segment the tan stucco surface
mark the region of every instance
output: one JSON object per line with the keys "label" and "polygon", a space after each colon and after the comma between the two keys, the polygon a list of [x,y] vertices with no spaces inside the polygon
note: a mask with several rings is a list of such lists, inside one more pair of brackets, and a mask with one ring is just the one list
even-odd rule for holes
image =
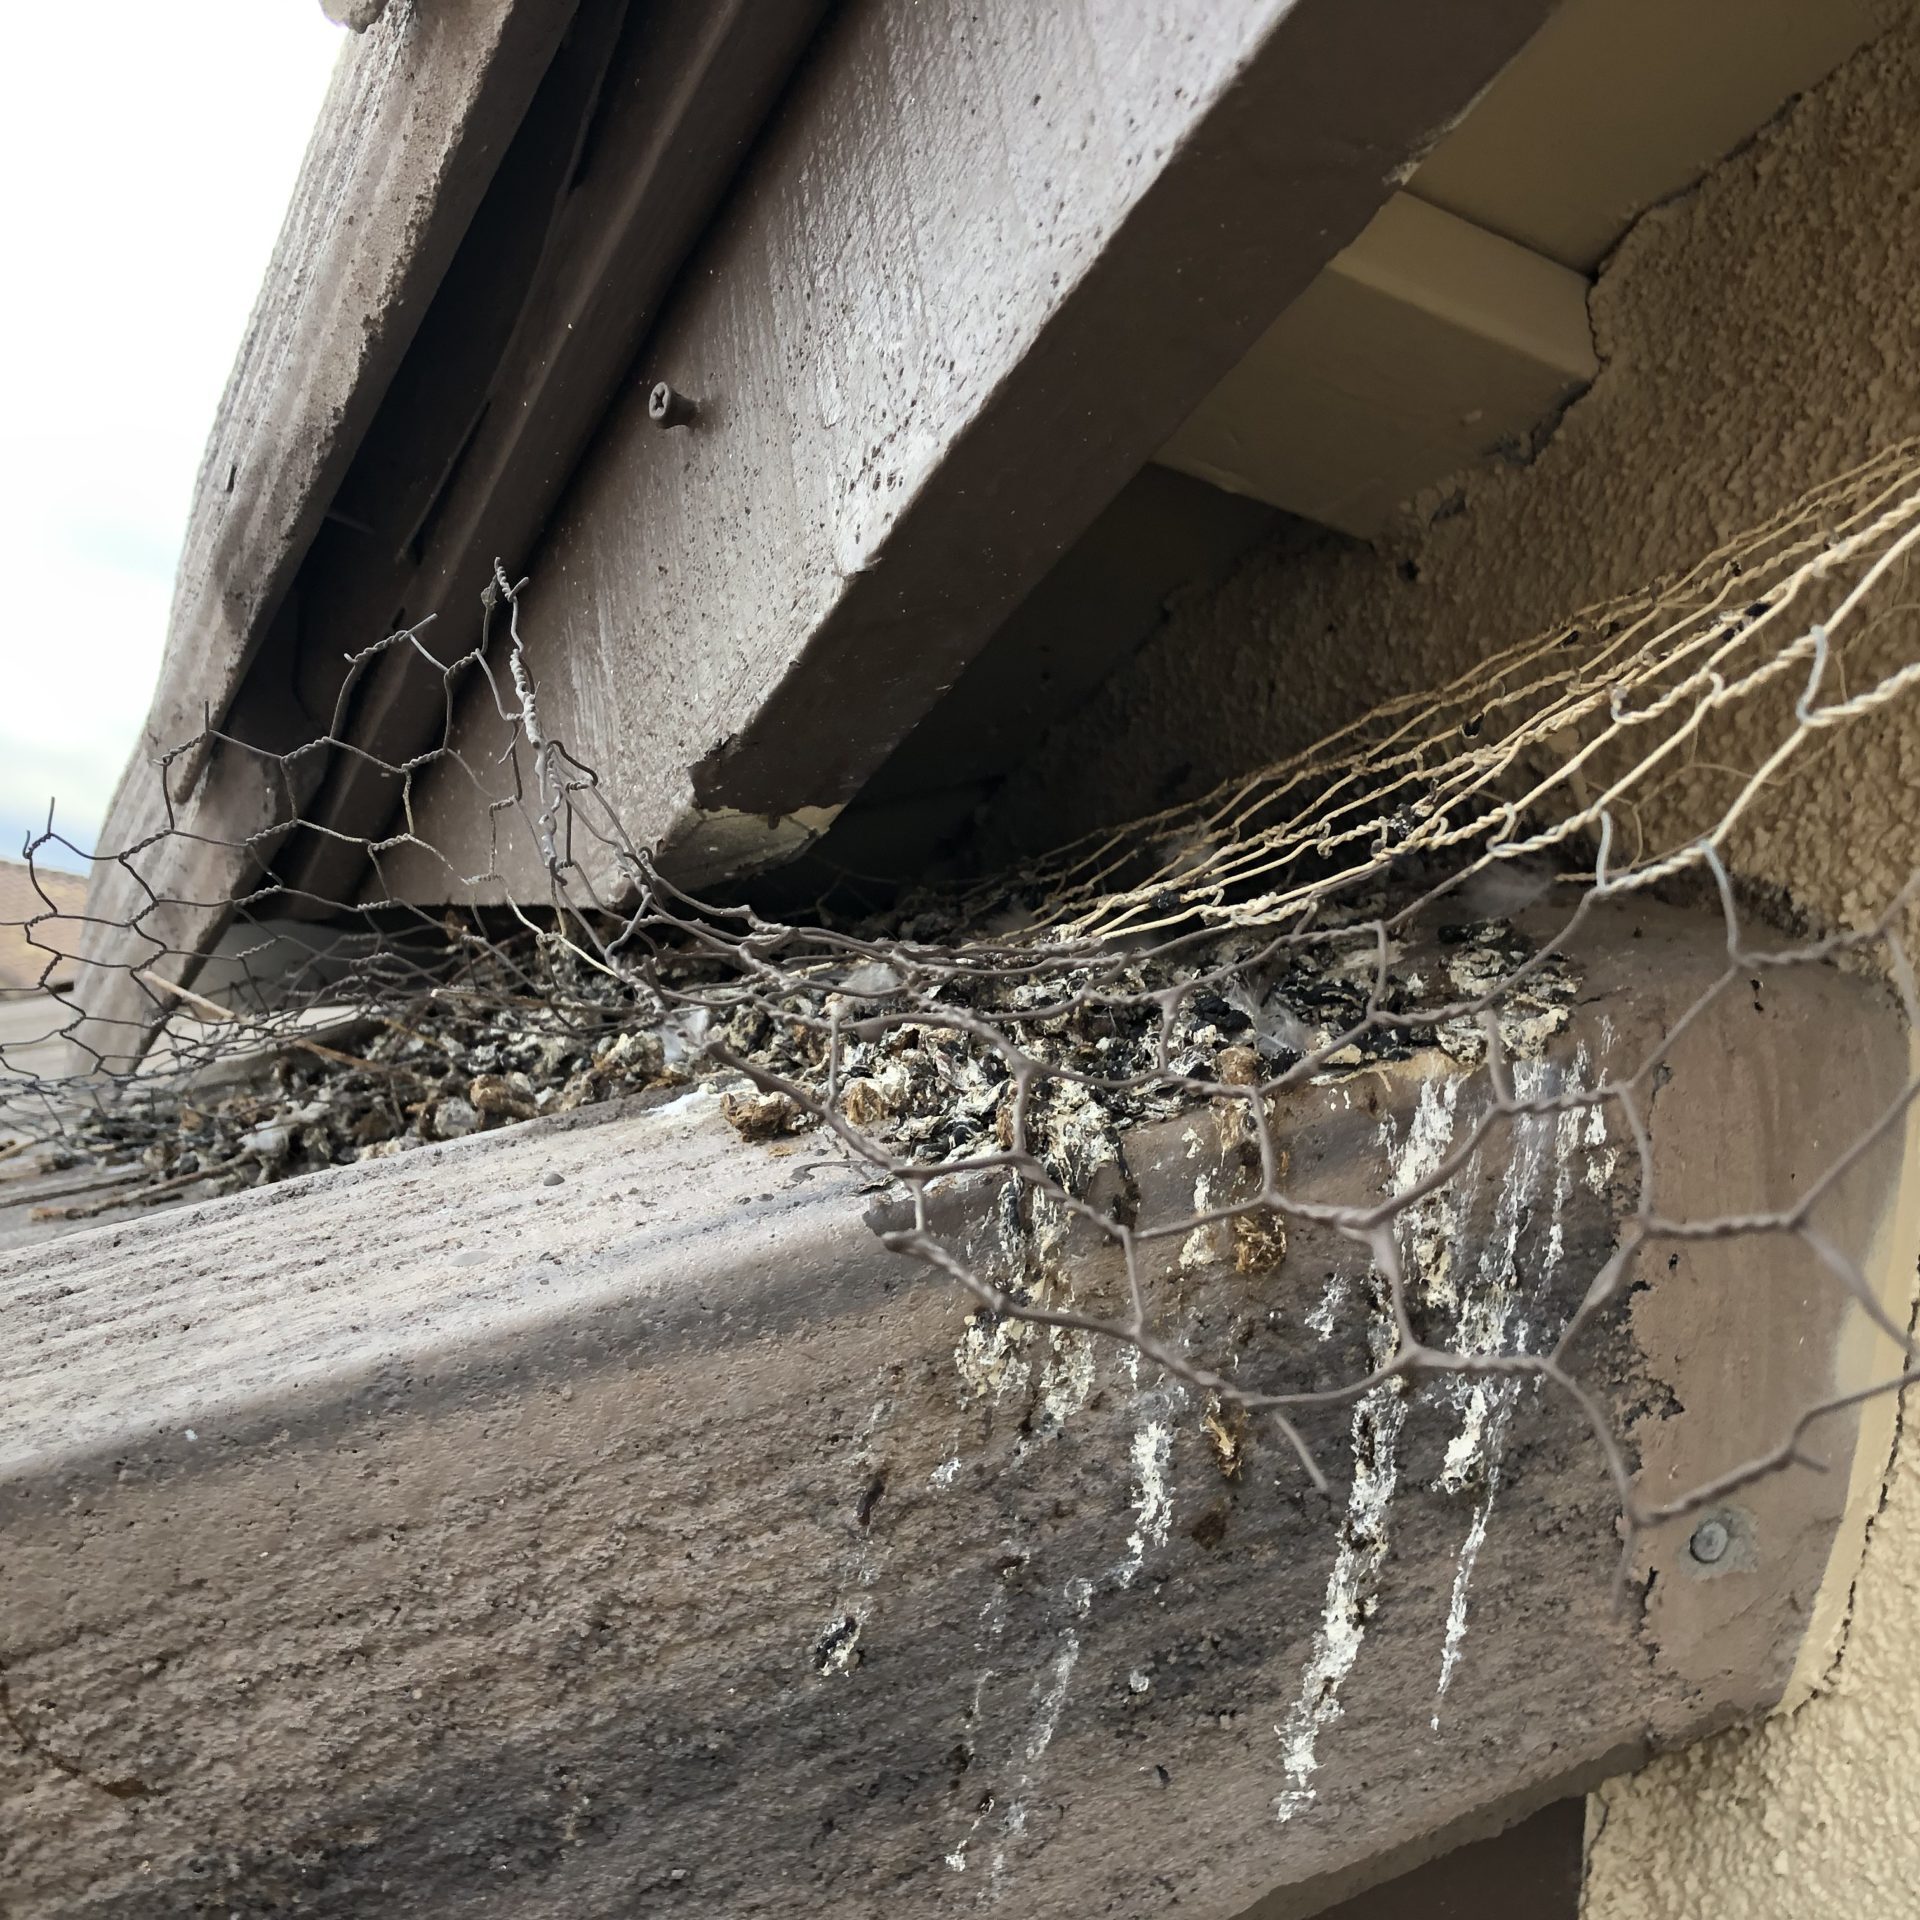
{"label": "tan stucco surface", "polygon": [[[989,823],[1021,849],[1058,842],[1303,749],[1382,698],[1443,683],[1488,653],[1564,623],[1573,612],[1681,570],[1873,454],[1920,433],[1920,106],[1920,28],[1911,12],[1889,38],[1875,43],[1707,178],[1697,191],[1644,217],[1604,269],[1590,302],[1602,372],[1538,456],[1462,475],[1401,532],[1375,545],[1296,528],[1257,550],[1223,587],[1179,603],[1161,632],[1010,781]],[[1903,876],[1920,818],[1920,737],[1900,715],[1849,731],[1795,805],[1778,807],[1741,850],[1742,861],[1837,918],[1871,914]],[[1920,650],[1916,622],[1885,621],[1848,666],[1857,677]],[[1732,797],[1727,775],[1702,768],[1668,797],[1678,809]],[[1837,847],[1825,791],[1846,807],[1845,844]],[[1716,742],[1721,765],[1757,746],[1737,738]]]}
{"label": "tan stucco surface", "polygon": [[1920,1675],[1913,1656],[1920,1639],[1920,1446],[1908,1430],[1861,1570],[1844,1653],[1824,1692],[1786,1715],[1665,1758],[1592,1796],[1585,1920],[1802,1920],[1831,1911],[1855,1920],[1906,1920],[1920,1904]]}
{"label": "tan stucco surface", "polygon": [[[996,819],[1012,846],[1066,837],[1299,750],[1380,698],[1443,682],[1490,651],[1553,627],[1581,608],[1687,566],[1867,457],[1920,432],[1920,30],[1911,14],[1686,195],[1642,220],[1603,269],[1590,305],[1602,373],[1538,455],[1465,476],[1379,547],[1297,529],[1261,549],[1222,589],[1179,604],[1159,636],[1009,785]],[[1595,1800],[1585,1920],[1774,1920],[1837,1911],[1865,1920],[1920,1910],[1920,1454],[1910,1418],[1883,1507],[1871,1457],[1857,1489],[1861,1524],[1874,1519],[1864,1564],[1841,1552],[1815,1608],[1803,1674],[1824,1688],[1761,1729],[1733,1733],[1615,1784]],[[1739,863],[1832,921],[1869,921],[1906,876],[1920,842],[1920,729],[1911,701],[1834,740],[1739,844]],[[1850,685],[1920,654],[1914,595],[1846,664]],[[1689,817],[1729,797],[1705,767],[1662,802]],[[1716,743],[1721,764],[1753,764],[1763,742],[1735,735]],[[1889,1263],[1889,1291],[1911,1290],[1911,1257]]]}

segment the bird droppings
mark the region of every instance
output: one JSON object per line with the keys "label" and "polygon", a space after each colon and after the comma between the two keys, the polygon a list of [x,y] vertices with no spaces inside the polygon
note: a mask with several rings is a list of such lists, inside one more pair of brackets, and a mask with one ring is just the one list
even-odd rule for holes
{"label": "bird droppings", "polygon": [[813,1652],[813,1665],[821,1676],[850,1675],[862,1664],[863,1655],[860,1647],[861,1621],[850,1613],[831,1622],[816,1643]]}
{"label": "bird droppings", "polygon": [[1095,1348],[1091,1334],[1076,1328],[1049,1328],[1047,1334],[1039,1397],[1039,1414],[1043,1427],[1060,1429],[1087,1404],[1096,1382]]}
{"label": "bird droppings", "polygon": [[1147,1553],[1165,1543],[1172,1519],[1172,1489],[1169,1475],[1173,1434],[1170,1424],[1157,1417],[1146,1420],[1133,1437],[1131,1453],[1134,1475],[1133,1506],[1137,1521],[1127,1540],[1128,1553],[1118,1576],[1121,1586],[1131,1585],[1144,1564]]}
{"label": "bird droppings", "polygon": [[1276,1726],[1288,1787],[1273,1800],[1276,1819],[1287,1823],[1317,1797],[1311,1781],[1319,1766],[1317,1748],[1320,1731],[1341,1716],[1340,1688],[1358,1660],[1390,1542],[1387,1517],[1398,1479],[1397,1442],[1405,1418],[1406,1394],[1401,1382],[1391,1380],[1370,1390],[1356,1405],[1352,1423],[1354,1477],[1327,1586],[1323,1614],[1294,1708],[1284,1724]]}
{"label": "bird droppings", "polygon": [[1026,1796],[1038,1785],[1040,1768],[1064,1711],[1081,1649],[1079,1634],[1072,1626],[1061,1628],[1050,1674],[1034,1685],[1035,1710],[1029,1725],[1021,1757],[1025,1764],[1000,1821],[1000,1833],[989,1862],[990,1891],[997,1898],[1004,1888],[1012,1851],[1026,1830],[1028,1815]]}
{"label": "bird droppings", "polygon": [[[1342,1715],[1341,1688],[1360,1656],[1390,1544],[1389,1512],[1399,1479],[1398,1445],[1410,1398],[1404,1380],[1392,1379],[1377,1384],[1356,1402],[1351,1423],[1353,1478],[1326,1589],[1322,1615],[1293,1710],[1277,1728],[1288,1787],[1273,1800],[1275,1817],[1285,1824],[1314,1802],[1320,1733]],[[1451,1284],[1458,1221],[1450,1208],[1463,1205],[1469,1182],[1459,1181],[1400,1212],[1394,1230],[1410,1288],[1427,1294]],[[1383,1143],[1390,1148],[1390,1188],[1408,1194],[1440,1167],[1454,1138],[1459,1082],[1450,1078],[1424,1080],[1405,1140],[1394,1148],[1391,1123],[1382,1126]],[[1376,1365],[1391,1352],[1397,1332],[1383,1288],[1375,1285],[1365,1331]]]}
{"label": "bird droppings", "polygon": [[1033,1374],[1026,1350],[1033,1342],[1035,1330],[1032,1322],[1010,1318],[982,1308],[969,1313],[953,1357],[955,1369],[970,1398],[981,1398],[1023,1393]]}

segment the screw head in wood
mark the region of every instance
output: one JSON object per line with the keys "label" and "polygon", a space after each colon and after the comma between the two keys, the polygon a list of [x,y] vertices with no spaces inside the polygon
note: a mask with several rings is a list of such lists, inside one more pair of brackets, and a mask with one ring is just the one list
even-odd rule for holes
{"label": "screw head in wood", "polygon": [[1697,1526],[1689,1539],[1688,1550],[1694,1561],[1704,1565],[1714,1565],[1724,1557],[1731,1543],[1731,1532],[1725,1520],[1711,1515]]}
{"label": "screw head in wood", "polygon": [[690,398],[671,387],[666,381],[653,384],[648,396],[648,414],[651,421],[662,429],[687,425],[695,416],[697,408]]}

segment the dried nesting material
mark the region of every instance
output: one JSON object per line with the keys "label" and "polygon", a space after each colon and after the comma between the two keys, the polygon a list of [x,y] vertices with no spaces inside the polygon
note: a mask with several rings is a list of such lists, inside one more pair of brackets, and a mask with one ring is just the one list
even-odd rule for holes
{"label": "dried nesting material", "polygon": [[454,927],[428,949],[409,953],[403,992],[394,989],[392,955],[372,955],[361,988],[365,1004],[336,1006],[325,1025],[295,1024],[296,1007],[246,1013],[199,994],[170,1036],[179,1066],[133,1080],[113,1103],[65,1115],[40,1159],[45,1170],[91,1164],[128,1177],[80,1203],[36,1209],[36,1217],[76,1220],[156,1200],[195,1199],[432,1144],[685,1081],[685,1066],[669,1062],[662,1034],[638,1024],[659,1009],[645,1006],[632,988],[531,937],[492,943]]}
{"label": "dried nesting material", "polygon": [[[802,960],[781,972],[776,993],[754,978],[706,979],[699,950],[657,953],[646,976],[584,966],[557,942],[532,935],[496,945],[459,932],[425,967],[428,984],[409,998],[347,1011],[324,1043],[274,1024],[234,1022],[231,1051],[206,1041],[199,1076],[228,1082],[221,1094],[160,1082],[67,1127],[60,1151],[110,1166],[137,1159],[149,1178],[65,1213],[74,1218],[151,1198],[225,1191],[438,1142],[704,1076],[743,1139],[768,1140],[818,1123],[828,1110],[878,1153],[936,1166],[1017,1149],[1068,1193],[1083,1194],[1118,1160],[1129,1128],[1212,1104],[1224,1146],[1252,1149],[1262,1088],[1303,1074],[1330,1080],[1435,1044],[1468,1065],[1484,1057],[1485,1028],[1458,1005],[1499,987],[1501,1037],[1510,1055],[1530,1058],[1564,1024],[1575,983],[1566,962],[1508,920],[1409,924],[1382,946],[1377,916],[1404,908],[1426,882],[1417,876],[1364,890],[1340,914],[1301,934],[1197,929],[1159,943],[1119,940],[1038,951],[1015,967],[915,969],[899,917],[862,928],[861,945],[895,952],[894,963]],[[1237,1223],[1232,1258],[1241,1272],[1277,1265],[1286,1249],[1279,1219]],[[1032,1063],[1023,1102],[1013,1066]]]}
{"label": "dried nesting material", "polygon": [[1217,1393],[1209,1396],[1201,1425],[1209,1441],[1221,1476],[1232,1481],[1240,1480],[1245,1460],[1244,1444],[1249,1421],[1245,1409],[1237,1404],[1223,1402]]}
{"label": "dried nesting material", "polygon": [[508,1074],[485,1074],[477,1076],[469,1083],[467,1099],[476,1114],[511,1120],[532,1119],[539,1111],[539,1101],[532,1081],[524,1071],[515,1071]]}
{"label": "dried nesting material", "polygon": [[774,1138],[797,1130],[807,1122],[800,1106],[788,1096],[780,1092],[729,1091],[722,1096],[722,1114],[727,1121],[745,1140],[758,1141]]}

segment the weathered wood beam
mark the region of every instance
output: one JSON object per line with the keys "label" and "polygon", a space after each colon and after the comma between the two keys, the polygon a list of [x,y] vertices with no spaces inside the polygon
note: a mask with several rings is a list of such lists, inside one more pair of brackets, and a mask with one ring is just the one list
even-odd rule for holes
{"label": "weathered wood beam", "polygon": [[[308,706],[328,710],[339,692],[342,652],[381,635],[402,610],[408,623],[439,621],[430,641],[449,660],[472,645],[479,600],[497,563],[520,569],[621,387],[670,287],[818,25],[827,0],[663,0],[612,7],[586,0],[581,16],[606,15],[609,44],[583,112],[556,100],[552,117],[567,165],[539,205],[517,198],[482,214],[494,231],[456,265],[471,285],[430,318],[439,352],[422,355],[427,375],[461,411],[456,432],[424,435],[391,408],[342,491],[350,518],[384,530],[377,551],[345,529],[317,545],[301,582],[308,635],[300,670]],[[338,755],[305,813],[325,831],[303,836],[279,863],[291,886],[321,902],[352,899],[367,864],[360,838],[383,832],[394,814],[399,782],[365,757]],[[385,658],[352,707],[351,736],[395,763],[428,746],[440,718],[441,691],[412,654]],[[462,363],[477,312],[496,312],[504,338],[476,369]],[[440,450],[430,475],[421,471],[423,444]]]}
{"label": "weathered wood beam", "polygon": [[[161,1232],[118,1224],[0,1259],[0,1493],[9,1562],[0,1604],[0,1778],[10,1895],[47,1920],[282,1908],[368,1920],[421,1908],[518,1916],[673,1911],[915,1919],[994,1897],[1024,1915],[1299,1914],[1781,1694],[1822,1584],[1844,1591],[1856,1561],[1844,1421],[1810,1437],[1834,1469],[1743,1489],[1733,1551],[1712,1567],[1689,1561],[1686,1524],[1648,1541],[1636,1570],[1652,1606],[1615,1609],[1613,1504],[1593,1445],[1561,1399],[1519,1393],[1491,1483],[1437,1484],[1471,1410],[1435,1390],[1410,1406],[1384,1499],[1344,1407],[1309,1422],[1335,1487],[1315,1498],[1278,1440],[1256,1434],[1238,1479],[1224,1474],[1198,1399],[1117,1353],[967,1325],[955,1291],[875,1237],[898,1211],[814,1137],[750,1148],[694,1093],[648,1111],[534,1124],[180,1211]],[[1800,1406],[1831,1389],[1851,1318],[1829,1276],[1771,1236],[1659,1247],[1623,1322],[1582,1359],[1661,1493],[1771,1445]],[[1908,1039],[1869,984],[1804,967],[1723,998],[1675,1043],[1651,1119],[1661,1205],[1694,1214],[1798,1194],[1904,1080]],[[1457,1285],[1512,1284],[1542,1340],[1579,1299],[1636,1190],[1625,1141],[1543,1116],[1465,1186],[1448,1246]],[[1164,1326],[1253,1376],[1347,1377],[1367,1364],[1355,1250],[1301,1227],[1278,1265],[1243,1271],[1224,1240],[1162,1242],[1149,1287]],[[1575,1019],[1537,1069],[1554,1086],[1635,1065],[1725,963],[1715,926],[1646,905],[1591,922]],[[1485,1084],[1431,1053],[1293,1095],[1276,1119],[1302,1197],[1368,1199],[1421,1111],[1465,1126]],[[1206,1112],[1137,1133],[1126,1152],[1143,1224],[1172,1220],[1243,1173],[1237,1146]],[[1836,1198],[1835,1238],[1904,1290],[1915,1254],[1886,1235],[1903,1144],[1891,1140]],[[1076,1240],[1051,1271],[1072,1299],[1110,1304],[1120,1281],[1110,1253]],[[938,1209],[961,1243],[991,1244],[995,1197],[960,1187]],[[1304,1801],[1281,1739],[1332,1682]],[[1357,1290],[1324,1340],[1311,1317],[1338,1272]],[[1442,1699],[1447,1622],[1464,1591],[1466,1632]],[[1323,1637],[1359,1625],[1357,1658],[1328,1668]],[[1377,1537],[1387,1545],[1372,1586],[1353,1577]]]}
{"label": "weathered wood beam", "polygon": [[[619,397],[532,570],[528,623],[547,727],[599,773],[636,840],[663,843],[677,873],[699,882],[784,859],[834,816],[1021,598],[1281,310],[1370,219],[1406,166],[1536,28],[1550,0],[1258,0],[1233,8],[1112,0],[994,11],[856,0],[837,13],[648,342],[642,370],[691,396],[699,412],[685,431],[649,425],[642,382]],[[447,860],[386,859],[373,889],[425,897],[489,863],[489,820],[456,774],[422,801],[422,834]],[[420,673],[416,685],[413,744],[438,725],[438,677]],[[496,736],[477,700],[463,736],[481,765]],[[543,883],[536,850],[515,848],[510,887]]]}
{"label": "weathered wood beam", "polygon": [[[193,748],[161,775],[155,763],[232,717],[248,673],[277,621],[292,628],[287,593],[575,9],[575,0],[439,0],[398,6],[343,52],[203,459],[178,569],[161,672],[147,722],[102,827],[88,910],[94,923],[74,1000],[94,1017],[77,1032],[81,1060],[135,1061],[165,1008],[132,974],[154,963],[184,977],[270,859],[280,823],[310,795],[320,764],[311,756],[286,779],[254,759]],[[291,750],[326,728],[300,706],[284,664],[256,692],[242,730],[272,752]]]}
{"label": "weathered wood beam", "polygon": [[[142,747],[148,757],[171,751],[199,733],[208,710],[222,718],[412,338],[575,9],[575,0],[435,0],[400,6],[343,52],[204,456],[176,580],[165,656]],[[109,823],[106,844],[129,842],[123,804],[143,823],[149,805],[137,758]]]}
{"label": "weathered wood beam", "polygon": [[[269,754],[315,739],[331,725],[340,658],[404,617],[445,616],[436,643],[451,657],[493,558],[521,562],[591,434],[601,437],[564,528],[538,559],[553,725],[605,773],[629,823],[696,879],[766,862],[830,819],[1029,587],[1287,300],[1376,209],[1396,171],[1528,35],[1548,0],[1479,0],[1441,16],[1408,0],[1276,0],[1225,12],[1091,0],[1061,13],[997,15],[990,30],[961,12],[865,0],[840,15],[649,345],[645,372],[667,375],[703,403],[691,433],[649,429],[640,390],[608,400],[818,9],[764,8],[595,8],[619,33],[576,183],[551,212],[523,209],[497,259],[540,239],[532,280],[474,261],[474,293],[514,315],[505,346],[456,393],[427,376],[379,449],[366,421],[392,362],[346,364],[330,331],[306,351],[329,379],[262,378],[252,405],[275,431],[312,429],[283,483],[240,491],[271,459],[223,460],[224,428],[196,511],[218,534],[190,542],[174,651],[150,729],[156,751],[190,738],[209,709]],[[286,773],[243,751],[207,780],[200,753],[173,768],[171,806],[145,761],[133,767],[105,834],[96,960],[80,982],[83,1051],[136,1056],[162,1010],[124,958],[187,977],[239,894],[270,868],[321,903],[353,893],[358,841],[390,823],[396,784],[362,758],[312,750]],[[438,675],[394,658],[360,686],[345,723],[355,748],[398,762],[432,742],[443,704]],[[398,346],[476,201],[425,178],[408,197],[437,241],[349,285],[387,303],[370,338]],[[423,817],[448,856],[371,882],[421,899],[489,861],[470,785],[448,780]],[[432,16],[395,13],[366,43],[375,52],[420,41]],[[465,94],[423,88],[412,107],[459,127]],[[293,254],[277,270],[276,301],[309,285],[314,266]],[[494,0],[502,37],[550,14]],[[448,316],[450,351],[484,330],[464,304]],[[538,884],[538,859],[522,853],[512,882]],[[319,827],[283,849],[292,815]]]}
{"label": "weathered wood beam", "polygon": [[[457,171],[408,189],[417,227],[433,229],[437,249],[416,246],[404,286],[361,265],[350,290],[394,306],[352,315],[351,336],[393,350],[361,364],[346,399],[313,426],[307,386],[350,373],[330,334],[285,350],[248,402],[277,430],[293,422],[328,459],[288,468],[305,486],[298,516],[251,517],[227,530],[226,572],[255,585],[230,598],[232,630],[181,643],[101,844],[124,861],[98,870],[92,966],[80,980],[76,1056],[126,1064],[140,1055],[165,1007],[133,974],[137,966],[188,979],[238,896],[284,881],[293,907],[350,896],[365,856],[341,835],[386,821],[394,788],[368,761],[328,746],[329,729],[377,752],[397,737],[388,720],[397,656],[379,662],[347,699],[345,657],[401,624],[452,613],[445,635],[462,630],[497,557],[517,562],[534,540],[676,272],[815,25],[824,0],[674,0],[669,4],[524,0],[516,12],[501,5],[501,46],[551,15],[547,50],[519,47],[513,70],[515,116],[481,143],[491,172]],[[442,142],[503,102],[479,92],[465,108],[448,73],[470,48],[389,23],[378,32],[437,78],[413,103]],[[197,734],[208,710],[243,744],[176,762],[163,785],[152,758]],[[381,230],[391,181],[352,179],[334,197],[376,196],[359,222]],[[175,620],[177,635],[202,616],[191,545]],[[276,261],[270,295],[301,285],[319,268],[293,257]],[[217,524],[226,504],[211,456],[196,514]],[[289,828],[303,818],[330,828],[286,846]],[[313,248],[297,205],[289,227]],[[387,130],[394,140],[426,137],[409,125]],[[332,115],[316,149],[338,144]]]}

